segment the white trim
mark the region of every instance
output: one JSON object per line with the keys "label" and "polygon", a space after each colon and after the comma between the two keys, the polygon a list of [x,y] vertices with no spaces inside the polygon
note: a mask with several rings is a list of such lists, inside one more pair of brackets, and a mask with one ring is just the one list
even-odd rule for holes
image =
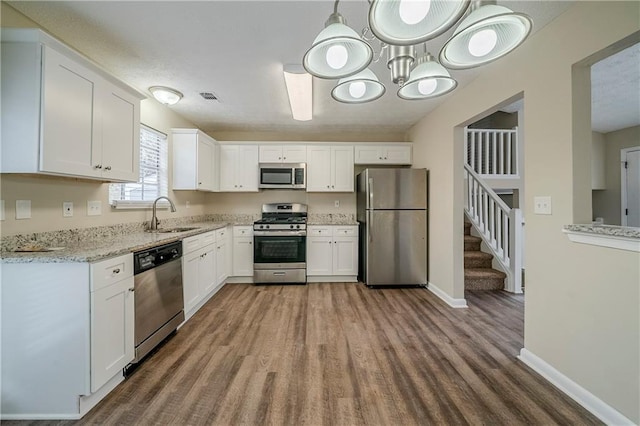
{"label": "white trim", "polygon": [[79,397],[79,408],[80,414],[78,418],[80,418],[85,415],[124,380],[124,377],[122,373],[119,373],[109,380],[108,382],[95,392],[89,395]]}
{"label": "white trim", "polygon": [[226,278],[226,282],[228,284],[249,284],[253,283],[253,276],[234,276]]}
{"label": "white trim", "polygon": [[564,393],[570,397],[605,423],[611,425],[633,425],[634,423],[618,411],[578,384],[527,349],[522,348],[520,354],[517,358],[535,371]]}
{"label": "white trim", "polygon": [[11,420],[77,420],[82,417],[78,414],[3,414],[0,416],[0,420],[8,421]]}
{"label": "white trim", "polygon": [[434,284],[428,281],[426,288],[450,306],[454,308],[468,308],[467,301],[463,298],[459,299],[453,298]]}
{"label": "white trim", "polygon": [[637,147],[624,148],[620,150],[621,155],[620,156],[621,182],[621,193],[620,191],[621,199],[621,226],[627,226],[627,216],[625,213],[627,206],[627,192],[626,169],[624,166],[627,160],[627,154],[634,151],[640,150],[640,146],[635,146]]}
{"label": "white trim", "polygon": [[617,249],[635,252],[640,252],[640,240],[632,238],[591,233],[574,231],[563,229],[563,231],[571,241],[578,243],[586,244]]}
{"label": "white trim", "polygon": [[307,283],[333,282],[337,283],[348,282],[358,282],[357,277],[355,276],[307,276]]}

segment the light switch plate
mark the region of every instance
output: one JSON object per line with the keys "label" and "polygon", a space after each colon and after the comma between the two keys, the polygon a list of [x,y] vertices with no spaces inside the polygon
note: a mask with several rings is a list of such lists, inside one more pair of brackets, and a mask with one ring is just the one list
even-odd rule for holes
{"label": "light switch plate", "polygon": [[95,201],[87,201],[87,215],[90,216],[94,216],[101,215],[102,213],[102,205],[101,201],[97,200],[93,200]]}
{"label": "light switch plate", "polygon": [[16,219],[31,219],[31,200],[16,200],[16,207],[15,211]]}
{"label": "light switch plate", "polygon": [[63,217],[73,217],[73,202],[63,202]]}
{"label": "light switch plate", "polygon": [[551,196],[535,196],[534,199],[534,213],[544,215],[552,215],[551,202]]}
{"label": "light switch plate", "polygon": [[5,202],[4,200],[0,200],[0,220],[4,221],[5,219]]}

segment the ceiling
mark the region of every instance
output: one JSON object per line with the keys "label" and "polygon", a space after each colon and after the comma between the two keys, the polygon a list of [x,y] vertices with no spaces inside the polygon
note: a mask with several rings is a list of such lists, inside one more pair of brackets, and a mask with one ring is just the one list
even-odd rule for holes
{"label": "ceiling", "polygon": [[[12,6],[70,45],[84,53],[116,76],[145,93],[150,86],[161,85],[172,87],[184,93],[183,100],[171,108],[203,130],[211,132],[221,131],[293,132],[300,134],[351,132],[356,131],[403,133],[446,98],[418,101],[403,101],[396,96],[397,87],[391,83],[385,57],[370,66],[387,88],[386,94],[375,102],[358,105],[344,105],[333,100],[329,94],[336,82],[314,78],[314,119],[309,122],[297,122],[291,118],[282,71],[283,64],[299,64],[333,8],[333,0],[313,1],[235,1],[54,1],[8,1]],[[501,1],[497,3],[532,16],[536,32],[569,7],[571,2],[537,0],[533,1]],[[339,3],[339,10],[352,28],[359,32],[365,27],[368,4],[365,0],[347,0]],[[451,72],[463,87],[483,71],[483,67],[471,70]],[[452,31],[427,44],[429,50],[436,55]],[[200,97],[199,92],[213,92],[220,100],[208,101]]]}

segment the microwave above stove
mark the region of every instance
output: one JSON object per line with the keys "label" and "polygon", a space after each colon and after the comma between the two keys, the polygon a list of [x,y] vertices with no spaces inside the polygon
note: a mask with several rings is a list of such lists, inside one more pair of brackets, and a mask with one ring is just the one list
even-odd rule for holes
{"label": "microwave above stove", "polygon": [[272,189],[306,189],[306,163],[259,163],[259,188]]}

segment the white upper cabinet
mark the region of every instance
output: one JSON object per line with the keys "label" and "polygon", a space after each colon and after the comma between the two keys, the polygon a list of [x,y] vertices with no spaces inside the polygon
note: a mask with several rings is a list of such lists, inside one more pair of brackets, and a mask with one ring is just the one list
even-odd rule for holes
{"label": "white upper cabinet", "polygon": [[412,149],[411,144],[400,143],[386,144],[359,145],[355,145],[355,164],[377,164],[400,165],[412,165]]}
{"label": "white upper cabinet", "polygon": [[258,192],[258,146],[254,145],[222,145],[220,148],[220,192]]}
{"label": "white upper cabinet", "polygon": [[307,166],[307,192],[354,192],[354,159],[353,146],[349,145],[309,145],[307,148],[308,157]]}
{"label": "white upper cabinet", "polygon": [[89,178],[110,181],[137,181],[139,172],[139,146],[140,96],[138,92],[118,81],[78,54],[40,30],[30,29],[2,29],[2,38],[2,173],[38,173]]}
{"label": "white upper cabinet", "polygon": [[172,129],[173,147],[173,180],[172,184],[174,190],[188,190],[215,191],[219,190],[218,167],[215,163],[219,147],[214,139],[197,129]]}
{"label": "white upper cabinet", "polygon": [[307,160],[307,145],[259,145],[259,163],[305,163]]}

